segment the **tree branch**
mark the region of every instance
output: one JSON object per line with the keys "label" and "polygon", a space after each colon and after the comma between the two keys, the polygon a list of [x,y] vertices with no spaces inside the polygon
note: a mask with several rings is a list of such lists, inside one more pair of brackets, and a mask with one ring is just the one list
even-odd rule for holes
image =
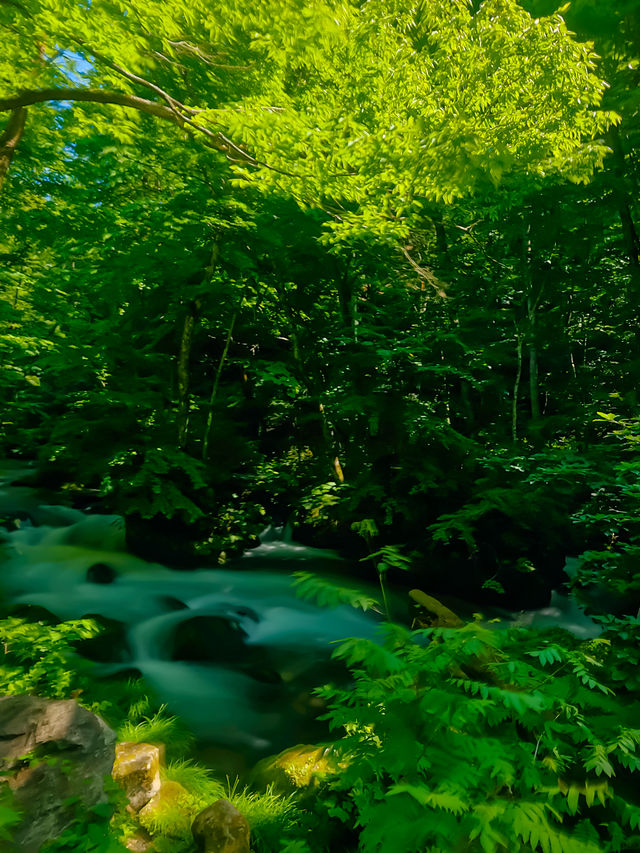
{"label": "tree branch", "polygon": [[131,72],[122,66],[117,64],[92,48],[88,47],[83,40],[76,38],[71,38],[83,51],[89,53],[94,57],[132,82],[143,86],[158,94],[179,117],[184,113],[188,115],[194,115],[201,111],[187,107],[167,92],[155,84]]}
{"label": "tree branch", "polygon": [[430,268],[419,265],[410,255],[407,247],[401,247],[401,252],[421,279],[427,282],[435,290],[439,297],[447,299],[446,288],[447,284],[441,280],[434,274]]}
{"label": "tree branch", "polygon": [[167,106],[132,95],[99,89],[73,88],[60,88],[26,90],[17,95],[6,98],[0,98],[0,113],[39,103],[55,101],[75,101],[113,104],[128,107],[172,122],[182,126],[183,121],[174,111]]}
{"label": "tree branch", "polygon": [[[224,153],[231,159],[238,159],[252,166],[262,166],[272,171],[295,178],[303,177],[305,174],[296,174],[271,165],[254,157],[219,131],[213,131],[187,117],[198,112],[184,106],[163,92],[163,97],[170,99],[174,106],[165,105],[133,95],[100,89],[70,88],[53,88],[40,90],[27,90],[18,95],[0,99],[0,113],[39,103],[58,101],[74,101],[113,104],[131,108],[172,122],[183,128],[187,125],[207,137],[209,146]],[[180,114],[183,108],[187,115]]]}

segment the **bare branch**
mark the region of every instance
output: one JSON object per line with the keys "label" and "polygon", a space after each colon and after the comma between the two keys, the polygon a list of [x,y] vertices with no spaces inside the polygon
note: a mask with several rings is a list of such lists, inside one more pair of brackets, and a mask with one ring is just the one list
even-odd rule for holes
{"label": "bare branch", "polygon": [[473,232],[473,228],[483,220],[477,220],[477,221],[468,226],[455,225],[455,227],[463,232],[473,240],[487,258],[492,262],[504,269],[514,272],[514,267],[506,264],[490,255],[480,241]]}
{"label": "bare branch", "polygon": [[192,54],[209,66],[222,70],[229,71],[245,71],[250,70],[254,65],[236,65],[224,64],[216,62],[214,57],[206,53],[200,48],[186,41],[173,41],[169,40],[167,43],[177,51],[187,54],[188,53]]}
{"label": "bare branch", "polygon": [[171,109],[182,119],[182,112],[192,116],[199,111],[187,107],[160,87],[150,81],[131,72],[111,60],[102,54],[87,46],[82,39],[72,38],[82,49],[127,79],[131,82],[144,86],[162,97]]}
{"label": "bare branch", "polygon": [[447,285],[435,275],[431,269],[427,267],[423,267],[416,262],[410,255],[407,247],[402,247],[401,252],[409,262],[420,278],[427,282],[430,286],[434,288],[440,298],[448,298],[445,289]]}

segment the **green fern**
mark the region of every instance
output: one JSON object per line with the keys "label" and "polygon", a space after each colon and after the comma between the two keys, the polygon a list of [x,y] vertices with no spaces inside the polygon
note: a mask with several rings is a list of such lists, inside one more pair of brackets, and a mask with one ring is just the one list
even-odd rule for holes
{"label": "green fern", "polygon": [[361,826],[360,845],[363,853],[391,853],[399,849],[428,851],[457,849],[487,853],[614,853],[619,827],[637,828],[639,805],[607,781],[616,775],[636,771],[640,733],[633,725],[633,710],[612,702],[609,689],[600,680],[599,646],[581,643],[560,631],[544,633],[523,629],[492,631],[474,623],[459,629],[432,629],[414,632],[390,625],[383,646],[363,639],[347,639],[334,654],[349,665],[355,682],[350,690],[328,687],[318,691],[328,704],[327,720],[344,734],[334,745],[345,770],[331,781],[332,819],[355,821]]}
{"label": "green fern", "polygon": [[295,572],[293,584],[300,599],[315,601],[319,606],[336,607],[345,604],[364,611],[371,609],[380,611],[380,603],[357,588],[343,587],[307,572]]}

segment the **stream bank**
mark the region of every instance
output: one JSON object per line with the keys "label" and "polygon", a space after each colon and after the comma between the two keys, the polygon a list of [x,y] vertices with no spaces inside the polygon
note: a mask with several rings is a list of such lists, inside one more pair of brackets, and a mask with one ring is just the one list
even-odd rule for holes
{"label": "stream bank", "polygon": [[[349,563],[333,552],[285,541],[282,530],[265,530],[260,546],[224,566],[181,571],[140,559],[126,551],[124,519],[56,504],[57,495],[17,484],[29,466],[5,464],[0,470],[0,514],[14,529],[4,535],[0,585],[9,612],[27,617],[64,621],[93,617],[106,628],[103,636],[82,645],[80,651],[95,662],[96,674],[104,678],[140,675],[156,700],[183,721],[196,737],[198,754],[213,761],[228,761],[230,769],[245,766],[294,744],[324,739],[328,731],[316,718],[321,710],[311,691],[328,679],[344,677],[344,669],[330,659],[332,649],[339,640],[352,636],[374,638],[381,616],[347,607],[321,608],[297,597],[290,583],[296,570],[337,578],[349,577]],[[580,636],[594,636],[598,629],[570,599],[555,592],[548,608],[500,616],[521,624],[562,625]]]}
{"label": "stream bank", "polygon": [[4,535],[0,583],[8,611],[30,618],[42,616],[61,621],[93,617],[106,627],[105,638],[87,642],[82,652],[96,661],[96,673],[105,678],[126,674],[141,675],[156,699],[187,724],[205,755],[220,749],[238,751],[248,762],[327,732],[315,719],[317,712],[310,691],[336,670],[330,659],[332,644],[348,636],[374,637],[379,619],[372,613],[361,613],[345,605],[331,610],[300,600],[291,587],[291,573],[299,570],[337,574],[347,566],[336,554],[283,541],[274,530],[264,536],[262,544],[226,567],[179,571],[135,557],[126,551],[123,518],[94,514],[48,502],[53,496],[25,486],[10,484],[20,476],[20,469],[4,468],[0,482],[0,516],[13,519],[14,529]]}

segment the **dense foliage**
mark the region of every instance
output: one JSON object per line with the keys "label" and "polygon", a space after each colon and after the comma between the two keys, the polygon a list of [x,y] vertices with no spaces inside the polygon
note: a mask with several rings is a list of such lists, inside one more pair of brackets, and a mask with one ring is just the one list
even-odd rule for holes
{"label": "dense foliage", "polygon": [[[86,9],[57,2],[3,6],[1,16],[11,49],[3,60],[1,108],[27,117],[4,185],[2,340],[3,446],[54,464],[59,480],[98,489],[128,517],[133,542],[164,518],[196,542],[196,554],[213,556],[247,542],[265,519],[289,517],[345,544],[353,523],[373,530],[371,546],[401,543],[439,573],[446,555],[474,594],[489,577],[527,602],[535,584],[518,570],[523,559],[541,576],[538,587],[556,581],[566,554],[608,547],[573,527],[606,470],[596,412],[635,417],[635,302],[637,247],[633,218],[635,23],[616,6],[599,14],[597,52],[570,35],[559,13],[535,19],[514,2],[416,4],[400,12],[390,3],[281,5],[248,9],[226,5],[137,4],[135,16],[98,2]],[[576,6],[572,23],[580,36],[597,34]]]}
{"label": "dense foliage", "polygon": [[[319,799],[317,816],[293,819],[287,803],[266,828],[262,847],[277,850],[273,825],[288,834],[282,850],[303,851],[309,840],[346,849],[571,853],[638,850],[638,803],[629,775],[637,768],[638,610],[640,606],[639,403],[640,177],[640,23],[636,0],[574,0],[558,10],[552,0],[272,0],[246,5],[227,0],[91,0],[18,0],[0,4],[0,452],[39,461],[39,482],[126,517],[129,546],[141,555],[180,565],[216,564],[251,544],[265,523],[291,521],[299,539],[341,549],[380,582],[383,611],[389,586],[406,584],[512,608],[542,606],[563,582],[600,614],[605,639],[584,645],[567,636],[489,630],[479,625],[412,633],[393,625],[382,648],[355,641],[340,650],[355,676],[351,692],[326,687],[330,719],[347,734],[336,746],[343,769]],[[115,702],[100,691],[75,648],[99,629],[87,620],[55,626],[10,618],[0,623],[2,690],[78,697],[129,731],[153,712],[140,685],[121,685]],[[301,593],[368,607],[375,603],[346,582],[338,591],[302,575]],[[318,829],[324,816],[362,832],[324,838]],[[165,832],[172,850],[188,844],[178,818]]]}
{"label": "dense foliage", "polygon": [[345,643],[337,654],[349,661],[356,679],[352,691],[326,690],[332,723],[348,732],[337,745],[346,769],[331,786],[336,795],[326,801],[329,814],[362,827],[361,849],[369,851],[417,850],[552,851],[579,853],[639,848],[640,809],[628,792],[635,790],[630,774],[640,769],[640,736],[633,706],[614,699],[603,666],[605,639],[580,646],[565,635],[521,630],[505,632],[471,624],[459,629],[430,629],[411,634],[395,625],[389,632],[384,648],[359,639]]}

